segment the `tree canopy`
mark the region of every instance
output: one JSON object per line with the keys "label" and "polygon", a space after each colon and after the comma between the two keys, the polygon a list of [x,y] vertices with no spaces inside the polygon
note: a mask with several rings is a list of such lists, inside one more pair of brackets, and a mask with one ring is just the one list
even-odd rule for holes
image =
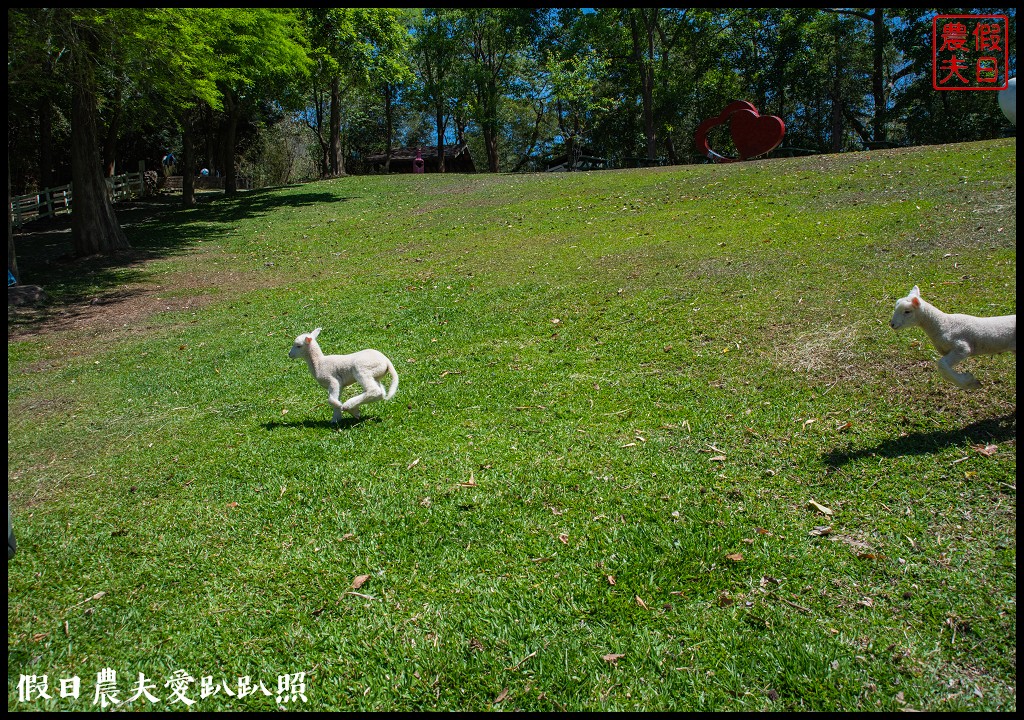
{"label": "tree canopy", "polygon": [[[234,192],[239,167],[260,168],[263,183],[370,171],[368,158],[401,146],[436,146],[442,172],[445,145],[468,143],[480,169],[492,172],[544,169],[557,155],[577,156],[583,148],[617,167],[702,161],[692,145],[696,126],[739,98],[785,120],[788,144],[810,152],[836,152],[892,145],[975,140],[1016,132],[999,111],[994,92],[937,92],[932,86],[932,21],[939,9],[451,8],[400,9],[390,8],[12,8],[8,10],[8,154],[11,191],[18,193],[66,182],[84,183],[76,208],[104,203],[89,187],[117,168],[156,167],[168,150],[178,155],[187,187],[200,166],[223,171],[226,192]],[[100,209],[76,237],[80,254],[125,249],[113,212]],[[1015,49],[1015,8],[984,11],[1008,17],[1009,49]],[[1006,71],[1015,76],[1015,55]]]}

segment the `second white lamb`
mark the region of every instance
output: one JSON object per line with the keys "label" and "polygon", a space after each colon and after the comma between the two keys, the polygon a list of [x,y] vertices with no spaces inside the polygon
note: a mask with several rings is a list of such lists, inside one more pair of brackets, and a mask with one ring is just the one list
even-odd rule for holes
{"label": "second white lamb", "polygon": [[915,285],[907,296],[897,301],[894,313],[889,324],[894,329],[915,326],[921,327],[943,357],[937,361],[938,370],[943,377],[965,389],[976,389],[980,387],[980,383],[971,373],[954,371],[954,366],[970,356],[1008,352],[1016,353],[1016,315],[980,317],[962,314],[949,314],[941,311],[921,298],[919,288]]}

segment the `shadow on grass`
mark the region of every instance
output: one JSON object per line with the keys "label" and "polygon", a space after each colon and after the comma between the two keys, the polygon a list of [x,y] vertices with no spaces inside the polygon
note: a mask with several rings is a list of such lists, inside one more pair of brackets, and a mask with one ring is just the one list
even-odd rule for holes
{"label": "shadow on grass", "polygon": [[995,443],[1016,438],[1016,411],[1000,417],[985,419],[955,430],[950,430],[910,433],[901,437],[884,441],[874,446],[860,449],[848,450],[835,449],[823,455],[822,460],[827,467],[834,469],[858,459],[871,456],[898,457],[913,455],[929,454],[950,446],[960,445],[967,441],[973,443]]}
{"label": "shadow on grass", "polygon": [[273,431],[282,428],[320,428],[339,429],[348,428],[368,422],[381,422],[380,418],[371,416],[358,419],[349,417],[343,418],[338,424],[328,420],[277,421],[272,421],[264,424],[264,428],[268,431]]}
{"label": "shadow on grass", "polygon": [[144,255],[146,260],[172,255],[188,249],[202,242],[211,240],[234,228],[238,222],[268,214],[282,207],[296,208],[337,203],[355,199],[321,191],[295,192],[274,192],[275,189],[262,189],[228,197],[220,196],[210,200],[200,201],[192,208],[177,206],[158,216],[149,218],[146,222],[130,226],[122,219],[130,243],[137,254]]}
{"label": "shadow on grass", "polygon": [[281,207],[301,207],[345,202],[357,198],[337,195],[322,191],[282,192],[287,189],[282,187],[250,191],[230,198],[223,198],[211,203],[207,203],[196,207],[201,211],[195,219],[207,222],[231,223],[269,213]]}
{"label": "shadow on grass", "polygon": [[28,223],[13,233],[21,284],[41,285],[48,297],[45,304],[31,312],[8,314],[9,328],[26,329],[55,317],[77,312],[74,306],[84,303],[101,304],[124,300],[126,295],[147,294],[146,288],[126,291],[127,286],[142,284],[153,275],[147,267],[148,262],[182,252],[226,232],[240,221],[269,213],[280,207],[297,207],[332,204],[353,199],[324,191],[306,191],[299,187],[290,192],[275,189],[249,191],[228,197],[219,192],[197,194],[197,204],[190,208],[182,207],[180,195],[161,195],[116,203],[115,212],[132,248],[128,251],[110,256],[74,257],[71,239],[71,215],[64,215]]}
{"label": "shadow on grass", "polygon": [[[261,189],[235,196],[198,197],[196,207],[182,208],[180,196],[165,195],[118,203],[114,209],[133,249],[117,255],[75,258],[71,240],[71,215],[62,215],[28,223],[14,233],[14,242],[22,283],[42,286],[56,302],[74,302],[101,294],[102,290],[132,282],[144,276],[141,265],[144,261],[172,255],[217,235],[220,230],[209,225],[222,224],[226,228],[242,220],[262,215],[284,207],[300,207],[344,202],[353,199],[322,192],[304,192],[284,193]],[[136,270],[125,274],[125,268]]]}

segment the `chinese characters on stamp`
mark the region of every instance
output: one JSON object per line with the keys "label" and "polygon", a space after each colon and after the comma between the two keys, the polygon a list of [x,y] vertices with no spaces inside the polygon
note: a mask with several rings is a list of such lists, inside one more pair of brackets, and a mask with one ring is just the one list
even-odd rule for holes
{"label": "chinese characters on stamp", "polygon": [[936,15],[933,19],[932,46],[933,73],[933,88],[937,90],[999,90],[1007,88],[1009,55],[1008,18],[1004,15]]}

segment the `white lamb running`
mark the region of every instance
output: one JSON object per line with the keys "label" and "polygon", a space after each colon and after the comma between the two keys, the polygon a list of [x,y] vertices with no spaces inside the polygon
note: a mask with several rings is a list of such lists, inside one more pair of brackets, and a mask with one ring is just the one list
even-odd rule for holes
{"label": "white lamb running", "polygon": [[953,367],[971,355],[1007,353],[1016,353],[1016,316],[979,317],[962,314],[946,314],[921,298],[919,288],[915,285],[907,296],[897,301],[890,326],[895,329],[913,326],[921,327],[943,357],[937,361],[938,370],[942,376],[964,389],[975,389],[981,387],[979,382],[971,373],[954,371]]}
{"label": "white lamb running", "polygon": [[[348,355],[324,355],[316,339],[323,328],[316,328],[313,332],[300,335],[296,338],[289,352],[291,358],[304,357],[314,378],[328,391],[328,400],[334,409],[332,422],[339,423],[343,412],[348,412],[357,420],[360,416],[360,405],[370,402],[392,399],[398,387],[398,375],[391,361],[382,353],[373,349],[365,349]],[[342,403],[339,398],[342,389],[356,382],[360,384],[364,392]],[[393,379],[387,392],[379,380],[389,373]]]}

